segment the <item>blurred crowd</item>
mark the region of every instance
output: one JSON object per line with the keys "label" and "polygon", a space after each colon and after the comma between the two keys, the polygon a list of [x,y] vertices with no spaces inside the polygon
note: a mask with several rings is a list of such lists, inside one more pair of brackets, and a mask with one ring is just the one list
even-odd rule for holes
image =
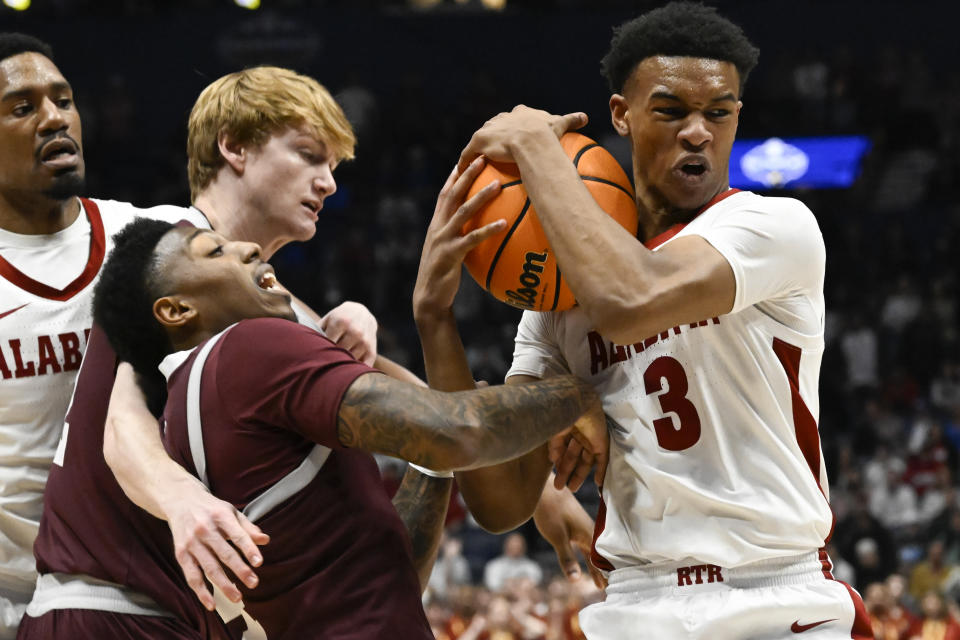
{"label": "blurred crowd", "polygon": [[[817,216],[828,248],[826,346],[820,385],[820,431],[836,524],[830,550],[838,575],[862,592],[878,639],[960,639],[960,511],[958,461],[960,454],[960,362],[957,246],[960,242],[960,72],[921,50],[847,48],[839,45],[805,52],[765,50],[744,97],[740,136],[865,134],[873,145],[855,185],[847,190],[782,192],[805,201]],[[337,169],[338,192],[327,200],[315,240],[287,247],[274,260],[281,279],[304,300],[322,310],[348,299],[362,301],[379,317],[381,352],[422,373],[410,301],[423,237],[439,188],[471,134],[486,118],[516,102],[483,70],[467,70],[458,80],[467,99],[451,105],[426,99],[423,77],[413,74],[386,87],[352,76],[332,87],[358,131],[357,159]],[[601,595],[586,578],[573,585],[560,578],[553,554],[528,523],[513,537],[496,537],[477,529],[458,502],[452,503],[449,531],[426,596],[427,613],[439,639],[580,639],[575,612]],[[79,92],[88,155],[96,159],[90,194],[147,204],[187,202],[182,130],[145,139],[136,113],[142,101],[125,77],[107,75],[96,92]],[[455,309],[476,379],[500,383],[509,366],[518,311],[492,299],[466,277]],[[601,112],[585,132],[624,157]],[[596,487],[589,483],[578,493],[589,511],[596,509]],[[385,484],[393,487],[402,468],[384,460]]]}

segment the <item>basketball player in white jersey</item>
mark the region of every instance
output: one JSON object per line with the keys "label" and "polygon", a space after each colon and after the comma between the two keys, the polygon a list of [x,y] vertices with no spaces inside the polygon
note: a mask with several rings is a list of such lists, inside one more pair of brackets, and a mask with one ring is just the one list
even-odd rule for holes
{"label": "basketball player in white jersey", "polygon": [[[583,610],[580,623],[589,639],[656,638],[868,638],[872,636],[859,594],[833,578],[824,547],[833,527],[826,473],[819,444],[817,384],[823,347],[825,250],[815,217],[799,200],[761,196],[728,188],[728,163],[740,113],[742,88],[759,54],[738,27],[703,5],[678,1],[622,24],[602,65],[613,92],[609,103],[614,129],[630,141],[640,227],[635,239],[598,208],[558,143],[558,133],[586,124],[583,113],[555,116],[523,107],[496,117],[475,133],[460,159],[461,171],[478,155],[517,163],[532,203],[580,306],[563,313],[524,313],[508,381],[525,381],[569,371],[593,381],[612,420],[610,453],[592,559],[609,577],[606,601]],[[454,233],[427,245],[421,272],[443,275],[443,256],[455,255]],[[537,484],[542,478],[518,475],[516,463],[476,474],[489,486]],[[429,335],[450,335],[451,318],[442,306],[418,315],[433,324]],[[446,352],[459,347],[449,339],[430,348],[437,367],[456,362]],[[496,496],[480,487],[478,503],[496,507]],[[430,292],[437,303],[453,298]]]}
{"label": "basketball player in white jersey", "polygon": [[[136,217],[149,217],[174,222],[185,220],[201,227],[209,224],[199,210],[168,206],[140,209],[126,203],[76,197],[83,190],[84,168],[80,119],[73,102],[72,88],[53,63],[49,45],[23,34],[0,34],[0,638],[12,638],[37,581],[32,549],[43,506],[42,497],[91,326],[90,298],[101,266],[112,245],[112,234]],[[181,514],[192,512],[197,519],[217,509],[232,514],[233,508],[198,490],[184,494]],[[336,324],[337,332],[367,321],[368,313],[351,306]],[[345,339],[365,357],[374,348],[371,339],[350,328]]]}

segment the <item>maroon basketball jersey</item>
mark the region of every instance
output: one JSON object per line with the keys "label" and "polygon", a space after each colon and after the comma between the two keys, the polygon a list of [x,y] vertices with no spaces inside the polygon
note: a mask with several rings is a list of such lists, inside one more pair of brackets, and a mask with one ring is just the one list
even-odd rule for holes
{"label": "maroon basketball jersey", "polygon": [[104,424],[118,360],[102,330],[94,324],[79,374],[73,400],[66,419],[69,426],[60,445],[64,452],[52,466],[45,491],[44,509],[34,550],[39,573],[84,574],[126,586],[150,597],[162,607],[199,631],[203,637],[220,633],[217,622],[210,623],[207,613],[186,583],[174,557],[172,539],[166,523],[153,517],[127,499],[106,463],[102,454]]}
{"label": "maroon basketball jersey", "polygon": [[268,638],[322,638],[329,640],[384,638],[433,639],[421,605],[419,582],[412,561],[412,551],[407,531],[382,487],[377,466],[369,453],[345,448],[337,440],[337,415],[343,394],[358,376],[374,371],[313,330],[283,319],[244,320],[221,335],[199,367],[199,407],[202,439],[199,459],[191,448],[187,414],[191,371],[202,346],[188,353],[174,354],[165,361],[169,394],[165,414],[165,442],[173,459],[205,479],[215,494],[242,509],[300,466],[318,444],[329,449],[316,475],[304,487],[265,512],[256,522],[272,539],[263,551],[259,586],[252,590],[243,589],[246,611],[263,626]]}

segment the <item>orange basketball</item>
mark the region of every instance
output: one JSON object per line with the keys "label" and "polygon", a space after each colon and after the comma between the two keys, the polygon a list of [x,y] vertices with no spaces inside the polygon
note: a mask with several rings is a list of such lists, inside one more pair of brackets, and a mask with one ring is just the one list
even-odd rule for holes
{"label": "orange basketball", "polygon": [[[498,219],[507,220],[507,230],[489,238],[472,250],[465,258],[465,265],[473,278],[496,298],[518,308],[539,311],[557,311],[572,308],[577,302],[564,281],[552,250],[524,188],[516,164],[488,163],[468,191],[468,198],[495,179],[500,181],[501,191],[463,227],[464,234]],[[625,172],[609,152],[588,137],[577,133],[567,133],[561,139],[562,146],[577,168],[583,181],[600,207],[633,235],[637,232],[638,221],[633,191]]]}

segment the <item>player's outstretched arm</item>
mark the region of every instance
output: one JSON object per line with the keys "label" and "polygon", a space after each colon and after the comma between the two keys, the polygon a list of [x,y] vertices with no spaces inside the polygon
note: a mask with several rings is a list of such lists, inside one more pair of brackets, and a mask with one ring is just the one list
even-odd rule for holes
{"label": "player's outstretched arm", "polygon": [[133,367],[123,362],[118,369],[107,416],[104,435],[104,458],[130,500],[156,517],[166,520],[172,531],[176,557],[188,583],[207,610],[214,610],[214,600],[204,580],[204,576],[234,602],[240,601],[241,593],[224,571],[224,565],[249,588],[255,587],[259,581],[251,566],[257,566],[263,561],[256,545],[268,543],[269,537],[230,504],[213,497],[203,484],[168,456],[162,442],[156,419],[148,410],[145,398],[136,381]]}
{"label": "player's outstretched arm", "polygon": [[601,436],[606,439],[606,426],[597,395],[591,385],[573,376],[562,376],[530,384],[494,387],[454,393],[447,393],[419,388],[376,374],[365,374],[358,377],[345,392],[338,411],[338,438],[343,445],[402,458],[433,470],[471,469],[500,463],[531,451],[562,430],[569,428],[581,417],[586,418],[577,433],[584,447],[592,449]]}

